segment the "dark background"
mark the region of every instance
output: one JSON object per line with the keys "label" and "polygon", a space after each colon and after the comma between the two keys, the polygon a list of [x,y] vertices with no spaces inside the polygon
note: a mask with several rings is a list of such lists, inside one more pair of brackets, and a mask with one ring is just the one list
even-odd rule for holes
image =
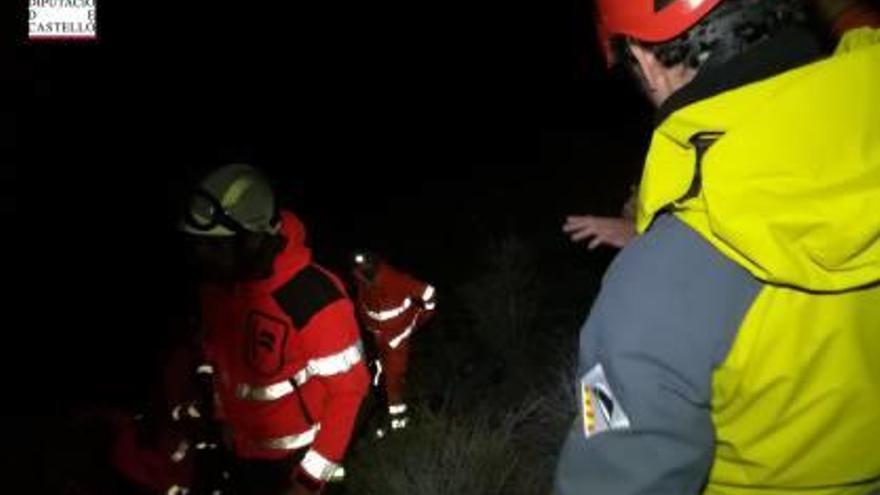
{"label": "dark background", "polygon": [[574,212],[617,213],[638,173],[651,113],[622,75],[607,71],[595,46],[589,3],[574,0],[470,1],[445,2],[307,2],[284,9],[241,2],[234,6],[200,2],[99,2],[99,42],[54,44],[26,42],[23,1],[16,42],[3,48],[6,90],[2,133],[11,145],[3,160],[3,204],[8,272],[17,274],[7,299],[8,364],[27,398],[9,414],[52,413],[76,403],[127,401],[142,390],[157,352],[174,334],[169,321],[186,312],[186,286],[173,227],[186,178],[210,167],[243,160],[266,169],[280,189],[282,201],[303,216],[319,260],[339,272],[351,247],[375,247],[447,292],[480,274],[489,240],[515,235],[537,251],[539,270],[559,309],[582,318],[611,250],[593,254],[569,244],[559,230],[565,214]]}

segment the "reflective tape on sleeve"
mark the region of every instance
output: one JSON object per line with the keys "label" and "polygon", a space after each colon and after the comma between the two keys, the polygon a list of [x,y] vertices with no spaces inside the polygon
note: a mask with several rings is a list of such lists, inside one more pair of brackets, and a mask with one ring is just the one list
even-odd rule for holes
{"label": "reflective tape on sleeve", "polygon": [[386,310],[374,311],[364,305],[365,311],[368,317],[376,321],[387,321],[395,318],[401,315],[411,307],[412,303],[411,298],[407,297],[400,306]]}
{"label": "reflective tape on sleeve", "polygon": [[411,335],[415,327],[415,321],[413,321],[403,332],[389,342],[389,347],[395,349],[407,338]]}
{"label": "reflective tape on sleeve", "polygon": [[393,405],[390,405],[388,408],[389,414],[393,415],[397,415],[405,413],[407,410],[407,405],[405,404],[397,404]]}
{"label": "reflective tape on sleeve", "polygon": [[256,386],[244,383],[240,384],[236,387],[236,396],[241,399],[257,401],[272,401],[293,393],[294,389],[293,385],[287,380],[266,386]]}
{"label": "reflective tape on sleeve", "polygon": [[320,428],[320,424],[315,424],[310,429],[300,433],[270,439],[260,442],[261,446],[268,449],[279,450],[297,450],[312,444]]}
{"label": "reflective tape on sleeve", "polygon": [[345,373],[349,371],[358,363],[363,359],[359,342],[335,354],[310,360],[304,368],[297,372],[294,378],[298,385],[302,385],[312,377],[317,376],[327,377]]}
{"label": "reflective tape on sleeve", "polygon": [[309,450],[304,457],[300,464],[303,470],[310,476],[315,479],[327,482],[333,479],[337,471],[341,467],[336,463],[330,461],[314,450]]}
{"label": "reflective tape on sleeve", "polygon": [[[348,372],[363,359],[359,341],[337,353],[331,355],[313,359],[308,361],[305,367],[296,372],[292,378],[296,385],[301,386],[314,376],[328,377]],[[290,379],[265,386],[258,386],[245,383],[239,384],[236,388],[236,396],[241,399],[260,401],[271,401],[279,399],[294,392],[294,386]]]}
{"label": "reflective tape on sleeve", "polygon": [[426,302],[430,301],[434,296],[435,292],[435,288],[433,286],[429,285],[428,285],[421,296],[423,301]]}

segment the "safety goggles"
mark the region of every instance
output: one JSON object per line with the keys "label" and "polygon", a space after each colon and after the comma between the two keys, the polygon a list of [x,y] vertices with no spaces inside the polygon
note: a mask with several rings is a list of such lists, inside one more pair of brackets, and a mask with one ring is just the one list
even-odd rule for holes
{"label": "safety goggles", "polygon": [[230,234],[241,234],[247,231],[244,226],[229,215],[218,200],[208,192],[202,189],[196,189],[191,194],[189,204],[184,217],[186,227],[198,233],[203,233],[207,235],[213,231],[221,230],[217,227],[222,227],[228,230]]}

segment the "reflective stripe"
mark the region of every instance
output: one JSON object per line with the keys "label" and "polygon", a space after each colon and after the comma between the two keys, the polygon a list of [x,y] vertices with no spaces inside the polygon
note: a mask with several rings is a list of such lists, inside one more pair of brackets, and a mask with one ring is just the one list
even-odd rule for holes
{"label": "reflective stripe", "polygon": [[327,459],[315,451],[310,449],[306,454],[300,464],[303,470],[315,479],[323,481],[329,481],[334,478],[335,473],[341,466]]}
{"label": "reflective stripe", "polygon": [[372,311],[369,307],[364,306],[367,316],[376,321],[385,321],[390,320],[399,316],[402,314],[412,306],[412,302],[411,298],[407,297],[400,306],[391,309],[379,311]]}
{"label": "reflective stripe", "polygon": [[214,371],[213,367],[209,364],[203,364],[199,366],[198,366],[196,370],[197,375],[198,374],[206,374],[210,375],[214,373]]}
{"label": "reflective stripe", "polygon": [[415,319],[402,333],[390,341],[389,345],[392,349],[396,349],[400,345],[404,339],[408,338],[413,331],[416,323]]}
{"label": "reflective stripe", "polygon": [[375,360],[376,368],[376,373],[373,380],[373,386],[378,386],[379,384],[380,378],[383,371],[383,367],[380,360]]}
{"label": "reflective stripe", "polygon": [[171,413],[171,415],[174,421],[180,421],[182,417],[187,417],[196,419],[201,418],[201,414],[196,407],[194,402],[190,402],[186,407],[185,412],[184,409],[185,404],[179,404],[174,407]]}
{"label": "reflective stripe", "polygon": [[177,485],[173,485],[166,490],[166,495],[187,495],[189,492],[189,488],[183,487]]}
{"label": "reflective stripe", "polygon": [[[303,383],[313,376],[331,376],[348,372],[356,364],[361,361],[362,357],[360,346],[360,341],[338,353],[326,357],[309,360],[305,368],[296,374],[295,378],[298,384]],[[300,379],[302,373],[306,373],[304,378]]]}
{"label": "reflective stripe", "polygon": [[431,311],[429,310],[434,310],[436,306],[436,302],[434,301],[426,301],[424,304],[425,309]]}
{"label": "reflective stripe", "polygon": [[433,297],[435,293],[435,288],[432,286],[428,285],[421,296],[423,301],[427,302],[431,300]]}
{"label": "reflective stripe", "polygon": [[[298,371],[292,378],[297,385],[301,386],[314,376],[331,376],[345,373],[352,369],[363,358],[359,342],[337,353],[320,358],[309,360],[305,367]],[[241,399],[260,401],[273,401],[290,394],[294,392],[294,387],[290,380],[285,381],[261,387],[243,383],[236,386],[236,396]]]}
{"label": "reflective stripe", "polygon": [[408,422],[408,418],[403,418],[399,419],[393,419],[391,422],[391,426],[393,430],[395,430],[402,429],[406,427]]}
{"label": "reflective stripe", "polygon": [[320,430],[320,424],[316,424],[304,432],[287,436],[275,438],[260,442],[260,446],[267,449],[282,450],[296,450],[310,445],[314,440],[318,431]]}
{"label": "reflective stripe", "polygon": [[407,405],[405,404],[398,404],[394,405],[390,405],[388,409],[390,414],[395,415],[401,414],[406,412],[407,410]]}
{"label": "reflective stripe", "polygon": [[259,387],[244,383],[238,385],[236,389],[236,396],[241,399],[260,401],[273,401],[290,394],[294,391],[293,385],[288,381],[283,381],[263,387]]}
{"label": "reflective stripe", "polygon": [[186,456],[189,446],[188,442],[182,440],[178,445],[177,449],[171,454],[170,458],[174,463],[178,463],[182,461]]}
{"label": "reflective stripe", "polygon": [[344,480],[345,476],[345,470],[343,466],[338,466],[331,475],[330,482],[340,482]]}
{"label": "reflective stripe", "polygon": [[239,202],[246,192],[257,184],[257,180],[252,174],[238,176],[228,187],[224,195],[220,198],[220,202],[224,209],[228,208],[232,205],[234,205]]}

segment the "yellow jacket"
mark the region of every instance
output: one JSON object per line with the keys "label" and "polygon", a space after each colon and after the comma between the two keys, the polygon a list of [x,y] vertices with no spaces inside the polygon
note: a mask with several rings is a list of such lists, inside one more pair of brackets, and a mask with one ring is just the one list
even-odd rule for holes
{"label": "yellow jacket", "polygon": [[[639,231],[647,229],[661,210],[671,211],[713,246],[765,284],[744,318],[729,354],[713,375],[711,411],[716,435],[715,457],[705,494],[867,494],[880,489],[880,32],[865,28],[848,34],[833,57],[688,105],[667,118],[654,134],[641,183],[638,217]],[[722,134],[701,159],[699,194],[684,200],[698,167],[691,138],[702,131]]]}

